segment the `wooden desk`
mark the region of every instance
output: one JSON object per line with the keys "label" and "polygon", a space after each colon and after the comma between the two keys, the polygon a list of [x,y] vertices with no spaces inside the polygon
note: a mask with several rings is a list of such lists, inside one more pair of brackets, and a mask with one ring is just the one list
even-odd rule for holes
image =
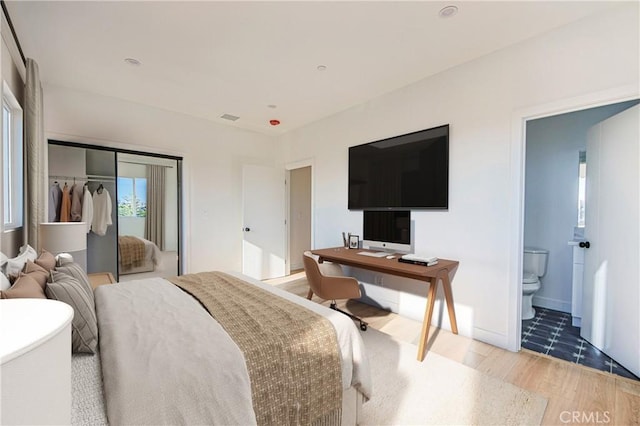
{"label": "wooden desk", "polygon": [[427,301],[418,351],[417,359],[421,362],[424,358],[435,301],[438,281],[442,282],[452,332],[457,335],[458,331],[452,295],[451,284],[460,262],[452,260],[439,259],[438,264],[430,267],[399,262],[398,257],[391,259],[359,255],[358,252],[369,250],[360,249],[348,249],[341,247],[324,249],[312,250],[312,253],[319,256],[319,262],[328,261],[345,265],[428,282],[429,286]]}

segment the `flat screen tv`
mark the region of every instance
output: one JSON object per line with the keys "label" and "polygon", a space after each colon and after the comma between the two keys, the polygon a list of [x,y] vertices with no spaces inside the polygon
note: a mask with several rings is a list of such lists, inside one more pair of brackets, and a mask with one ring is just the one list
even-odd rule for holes
{"label": "flat screen tv", "polygon": [[363,213],[363,247],[373,249],[381,249],[385,251],[390,251],[411,252],[411,212],[407,210],[365,210]]}
{"label": "flat screen tv", "polygon": [[449,155],[449,124],[433,128],[355,146],[349,148],[348,201],[348,208],[353,210],[366,209],[448,209]]}

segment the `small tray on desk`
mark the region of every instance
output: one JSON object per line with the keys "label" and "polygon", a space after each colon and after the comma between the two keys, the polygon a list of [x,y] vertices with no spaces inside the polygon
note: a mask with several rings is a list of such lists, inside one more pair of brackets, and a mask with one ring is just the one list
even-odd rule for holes
{"label": "small tray on desk", "polygon": [[401,257],[397,259],[399,262],[404,263],[419,265],[426,266],[434,266],[438,264],[437,260],[430,262],[428,262],[416,260],[406,259]]}

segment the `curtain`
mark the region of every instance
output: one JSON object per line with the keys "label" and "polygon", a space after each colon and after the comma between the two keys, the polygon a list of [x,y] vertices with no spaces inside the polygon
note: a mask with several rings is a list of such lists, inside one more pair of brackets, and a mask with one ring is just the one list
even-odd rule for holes
{"label": "curtain", "polygon": [[154,242],[161,250],[165,250],[165,236],[164,232],[165,226],[164,220],[165,214],[165,167],[156,165],[147,165],[147,213],[145,227],[145,238],[150,241]]}
{"label": "curtain", "polygon": [[25,188],[25,206],[26,214],[25,239],[29,245],[37,249],[39,248],[38,228],[40,223],[45,221],[45,199],[46,183],[44,157],[44,151],[46,144],[44,133],[43,106],[43,95],[38,66],[34,60],[27,58],[26,65],[26,83],[25,87],[24,124],[26,171]]}

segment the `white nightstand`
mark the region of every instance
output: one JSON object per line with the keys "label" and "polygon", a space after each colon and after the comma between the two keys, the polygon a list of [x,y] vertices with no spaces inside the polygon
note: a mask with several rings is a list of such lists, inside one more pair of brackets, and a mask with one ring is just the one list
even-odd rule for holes
{"label": "white nightstand", "polygon": [[0,301],[0,365],[2,380],[0,384],[0,424],[71,424],[71,322],[74,312],[70,306],[62,302],[45,299],[10,299]]}

